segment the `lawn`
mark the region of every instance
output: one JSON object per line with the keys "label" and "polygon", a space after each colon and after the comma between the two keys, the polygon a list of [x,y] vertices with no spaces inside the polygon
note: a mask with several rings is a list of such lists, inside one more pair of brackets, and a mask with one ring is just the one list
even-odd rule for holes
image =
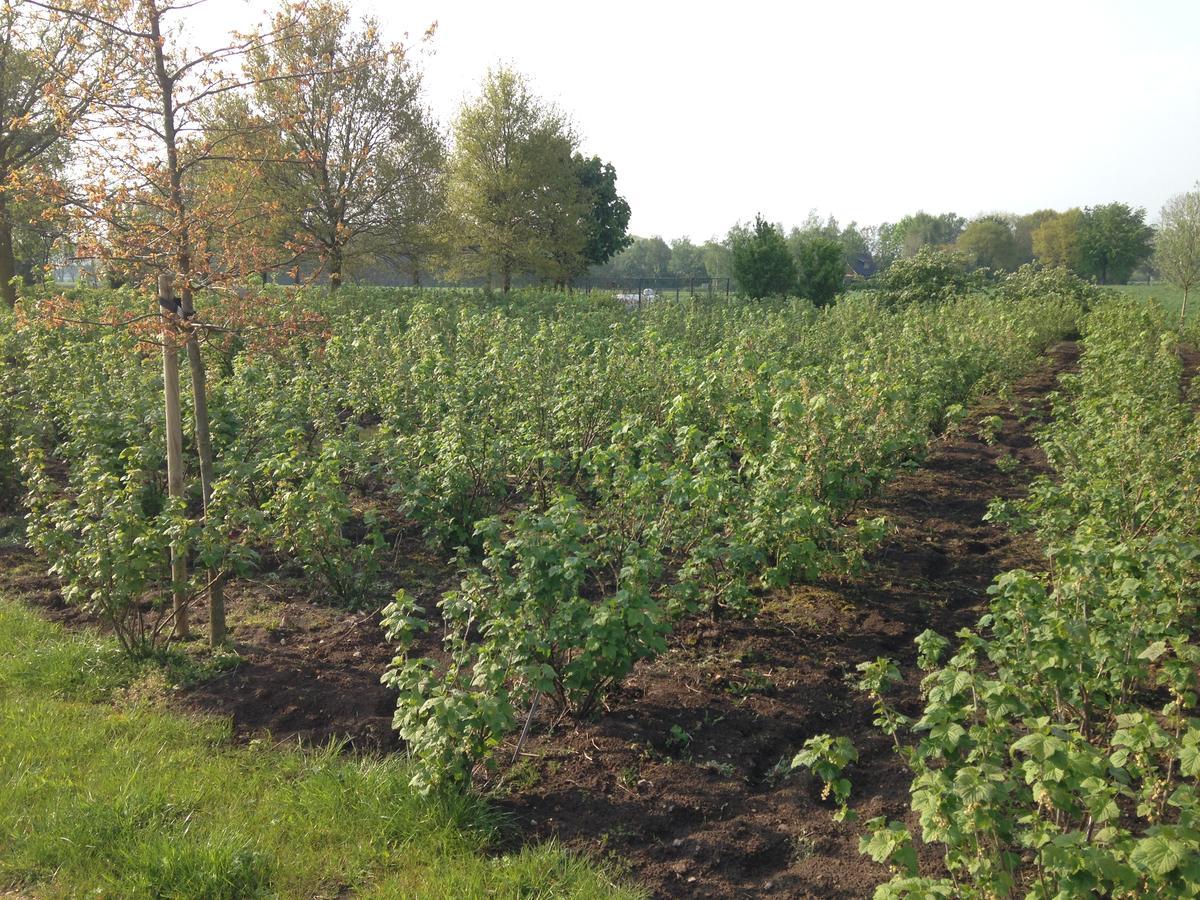
{"label": "lawn", "polygon": [[227,723],[175,714],[166,707],[171,691],[159,666],[127,662],[111,641],[86,633],[68,633],[16,603],[0,599],[0,889],[52,897],[82,896],[239,898],[256,896],[331,897],[351,894],[374,897],[578,897],[629,896],[605,873],[550,844],[509,853],[492,852],[503,830],[496,814],[483,801],[458,797],[427,799],[412,793],[404,758],[366,759],[329,749],[319,752],[231,744]]}
{"label": "lawn", "polygon": [[[1157,282],[1152,284],[1142,283],[1112,286],[1115,290],[1140,299],[1157,301],[1165,308],[1177,315],[1183,302],[1183,291],[1167,282]],[[1197,306],[1200,302],[1200,292],[1193,290],[1189,296],[1188,311],[1188,322],[1196,322],[1200,316],[1197,310]]]}

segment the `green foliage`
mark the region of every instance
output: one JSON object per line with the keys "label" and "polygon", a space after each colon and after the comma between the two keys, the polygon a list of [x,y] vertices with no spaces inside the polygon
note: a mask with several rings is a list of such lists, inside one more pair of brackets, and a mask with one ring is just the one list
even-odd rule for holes
{"label": "green foliage", "polygon": [[1031,244],[1034,256],[1039,263],[1048,267],[1065,269],[1077,273],[1082,273],[1082,251],[1080,239],[1084,214],[1080,209],[1075,208],[1046,217],[1031,233]]}
{"label": "green foliage", "polygon": [[[308,6],[300,30],[288,24],[289,10],[279,13],[272,39],[255,43],[244,65],[246,83],[253,86],[244,121],[236,98],[228,103],[235,120],[213,123],[209,135],[221,148],[220,156],[242,157],[227,172],[235,185],[250,171],[254,182],[245,189],[262,193],[254,219],[263,258],[272,262],[301,253],[328,273],[331,286],[341,285],[346,268],[381,254],[419,256],[428,240],[424,233],[441,214],[445,145],[437,124],[427,110],[415,54],[397,52],[387,44],[374,18],[356,23],[349,5],[338,0],[323,0]],[[230,147],[230,142],[249,141],[251,148]],[[251,167],[241,161],[247,157],[257,162]]]}
{"label": "green foliage", "polygon": [[1159,229],[1155,239],[1155,264],[1164,277],[1183,292],[1180,314],[1180,322],[1186,321],[1188,293],[1200,282],[1200,184],[1194,191],[1172,197],[1163,207]]}
{"label": "green foliage", "polygon": [[1086,308],[1106,296],[1105,291],[1086,281],[1066,268],[1042,266],[1039,262],[1025,265],[999,279],[994,290],[999,296],[1014,300],[1042,297],[1058,297],[1078,303]]}
{"label": "green foliage", "polygon": [[474,248],[471,258],[463,261],[475,273],[498,276],[503,291],[510,290],[513,274],[533,273],[563,284],[583,269],[584,253],[590,239],[599,237],[590,225],[598,196],[581,181],[575,155],[577,140],[564,116],[535,97],[525,79],[512,69],[501,67],[488,73],[477,97],[463,107],[454,125],[455,148],[450,160],[447,189],[451,214],[459,232],[459,246]]}
{"label": "green foliage", "polygon": [[[665,650],[666,617],[649,590],[656,566],[653,556],[638,546],[625,544],[588,526],[575,499],[562,496],[544,514],[526,513],[516,517],[507,536],[499,519],[484,520],[477,528],[483,538],[484,566],[467,574],[460,591],[447,593],[438,604],[445,627],[445,663],[400,655],[383,678],[400,691],[395,723],[420,767],[413,783],[422,788],[467,780],[474,763],[493,764],[492,749],[515,723],[517,710],[543,695],[563,711],[580,718],[589,714],[600,697],[628,673],[636,661]],[[389,637],[406,651],[425,625],[413,600],[402,591],[384,615]]]}
{"label": "green foliage", "polygon": [[783,296],[794,292],[796,280],[796,264],[779,229],[757,215],[752,230],[732,235],[732,271],[740,290],[751,299],[759,299],[770,296]]}
{"label": "green foliage", "polygon": [[704,252],[702,248],[693,244],[687,235],[672,241],[669,268],[670,274],[680,279],[703,279],[708,277],[704,259]]}
{"label": "green foliage", "polygon": [[795,756],[791,764],[792,769],[803,767],[810,770],[823,782],[822,799],[831,798],[838,804],[839,810],[836,817],[839,821],[852,820],[853,816],[847,805],[851,791],[851,781],[842,775],[846,767],[858,759],[858,753],[852,742],[846,737],[821,734],[807,739],[802,748]]}
{"label": "green foliage", "polygon": [[[1021,890],[1028,896],[1192,896],[1200,891],[1200,840],[1198,663],[1192,595],[1200,573],[1200,536],[1194,511],[1200,499],[1200,432],[1194,410],[1179,396],[1180,366],[1174,339],[1159,312],[1133,301],[1101,302],[1088,318],[1082,372],[1065,378],[1052,421],[1039,436],[1056,475],[1038,480],[1015,519],[1035,527],[1054,565],[1048,575],[1012,570],[995,580],[989,611],[976,630],[961,630],[953,656],[941,662],[947,642],[927,632],[918,640],[925,708],[913,728],[913,745],[899,748],[913,771],[912,802],[924,842],[940,844],[958,896],[1005,896]],[[926,895],[947,889],[943,881],[917,879],[901,827],[877,820],[862,849],[878,860],[889,859],[904,872],[877,893],[880,897]],[[885,729],[891,720],[876,677],[862,684],[885,711]]]}
{"label": "green foliage", "polygon": [[594,277],[633,280],[643,278],[664,278],[672,273],[672,248],[659,236],[646,237],[634,236],[630,240],[628,246],[602,266],[591,271]]}
{"label": "green foliage", "polygon": [[617,193],[615,168],[609,163],[602,162],[598,156],[585,157],[577,153],[573,158],[578,179],[591,199],[591,213],[588,218],[582,256],[583,265],[591,266],[602,265],[630,245],[632,240],[627,233],[631,212],[628,202]]}
{"label": "green foliage", "polygon": [[1017,268],[1020,263],[1020,252],[1013,229],[1008,222],[994,216],[988,216],[970,222],[958,238],[955,246],[972,260],[975,266],[994,270],[1011,271]]}
{"label": "green foliage", "polygon": [[1126,282],[1137,265],[1151,257],[1153,231],[1145,223],[1145,210],[1114,202],[1110,204],[1085,208],[1079,224],[1079,243],[1080,273],[1094,278],[1101,284]]}
{"label": "green foliage", "polygon": [[[350,440],[331,440],[324,443],[315,454],[305,452],[303,434],[294,430],[288,435],[293,445],[287,453],[265,460],[261,475],[273,489],[270,498],[263,506],[265,535],[276,548],[298,562],[307,574],[322,581],[340,605],[359,606],[369,597],[378,566],[377,555],[384,543],[374,511],[369,509],[359,515],[353,507],[343,485],[343,472],[360,448]],[[346,534],[353,523],[361,533],[352,537]]]}
{"label": "green foliage", "polygon": [[[896,881],[906,881],[918,875],[918,859],[909,830],[901,823],[889,821],[882,817],[876,817],[864,823],[869,832],[860,838],[859,849],[860,853],[869,856],[877,863],[887,863],[902,872],[901,878],[893,880],[892,887],[896,887]],[[876,897],[893,896],[889,894],[877,893]],[[932,894],[921,894],[928,897]]]}
{"label": "green foliage", "polygon": [[967,221],[953,212],[934,215],[921,211],[904,217],[889,228],[890,234],[887,242],[894,247],[895,256],[912,257],[924,248],[932,250],[947,248],[954,244],[963,231]]}
{"label": "green foliage", "polygon": [[[556,294],[370,290],[347,286],[336,294],[300,293],[289,305],[317,327],[277,327],[285,341],[205,349],[215,356],[211,403],[218,467],[209,522],[182,530],[164,501],[157,357],[141,352],[129,331],[53,327],[40,315],[13,324],[15,389],[9,396],[33,488],[37,540],[62,572],[65,593],[82,603],[96,592],[97,559],[121,564],[108,590],[126,610],[166,610],[166,541],[181,541],[197,561],[232,572],[299,565],[339,603],[362,603],[373,591],[381,544],[424,536],[437,549],[458,548],[463,583],[427,613],[402,592],[386,618],[399,652],[386,677],[399,692],[395,723],[413,755],[407,778],[424,790],[468,784],[475,769],[497,765],[498,751],[536,706],[584,717],[636,662],[661,652],[670,626],[681,614],[752,615],[764,596],[795,581],[855,571],[888,530],[885,521],[856,514],[976,390],[1005,381],[1032,363],[1049,343],[1077,327],[1081,304],[1069,297],[967,295],[890,309],[861,293],[820,311],[807,301],[724,299],[655,304],[635,314],[614,302]],[[134,294],[78,293],[70,318],[97,320],[115,308],[139,309]],[[435,651],[416,635],[433,628],[444,639]],[[275,314],[268,292],[258,299],[266,317]]]}
{"label": "green foliage", "polygon": [[798,295],[810,300],[817,306],[828,305],[841,290],[846,270],[843,247],[837,240],[816,235],[805,235],[791,244],[795,253],[797,277],[795,291]]}
{"label": "green foliage", "polygon": [[896,260],[878,280],[878,296],[881,303],[888,307],[904,307],[914,303],[940,303],[966,291],[975,282],[967,275],[968,259],[960,253],[922,247],[912,256]]}

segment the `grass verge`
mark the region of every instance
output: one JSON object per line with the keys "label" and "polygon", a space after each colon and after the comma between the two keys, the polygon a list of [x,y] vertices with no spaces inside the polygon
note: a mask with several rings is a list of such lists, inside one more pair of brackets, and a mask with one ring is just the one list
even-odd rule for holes
{"label": "grass verge", "polygon": [[[1158,282],[1153,284],[1140,284],[1112,285],[1113,289],[1123,294],[1143,300],[1156,301],[1169,312],[1173,314],[1177,323],[1183,299],[1182,290],[1166,282]],[[1200,322],[1200,312],[1196,309],[1200,301],[1200,291],[1194,290],[1189,294],[1188,313],[1188,323]]]}
{"label": "grass verge", "polygon": [[183,716],[164,709],[161,671],[150,664],[131,664],[111,642],[92,634],[68,633],[14,602],[0,599],[0,888],[51,897],[100,896],[179,898],[308,897],[635,897],[614,884],[610,874],[575,858],[553,844],[489,856],[500,822],[481,800],[458,797],[421,798],[410,791],[404,759],[363,759],[329,749],[319,752],[233,746],[226,723]]}

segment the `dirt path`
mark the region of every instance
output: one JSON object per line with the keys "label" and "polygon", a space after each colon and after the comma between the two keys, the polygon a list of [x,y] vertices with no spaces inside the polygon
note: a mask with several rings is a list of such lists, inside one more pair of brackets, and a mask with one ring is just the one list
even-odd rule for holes
{"label": "dirt path", "polygon": [[[1014,386],[1012,406],[996,401],[979,406],[959,431],[937,443],[921,468],[896,480],[866,514],[887,516],[898,528],[860,581],[798,587],[775,599],[754,622],[691,626],[680,635],[675,648],[652,666],[640,668],[598,721],[568,732],[541,736],[527,746],[528,754],[510,778],[512,797],[507,803],[519,826],[539,837],[555,836],[574,846],[610,853],[630,863],[633,875],[660,896],[866,897],[887,872],[856,852],[860,829],[835,823],[815,784],[804,773],[788,774],[786,765],[807,736],[826,731],[852,737],[862,757],[852,769],[854,807],[862,820],[878,815],[908,818],[908,774],[871,723],[871,710],[845,683],[857,663],[887,654],[907,666],[910,699],[903,711],[917,714],[912,638],[929,626],[948,636],[978,620],[993,576],[1010,567],[1042,567],[1042,556],[1033,544],[981,520],[992,498],[1020,496],[1046,463],[1031,434],[1061,373],[1076,366],[1078,347],[1068,342],[1053,348],[1050,364]],[[979,420],[995,414],[1003,422],[993,445],[979,438]],[[1016,469],[996,464],[1005,455],[1020,462]],[[937,866],[937,854],[929,852],[925,863]]]}
{"label": "dirt path", "polygon": [[[948,635],[978,619],[991,579],[1005,568],[1042,566],[1037,547],[981,520],[992,498],[1019,496],[1046,464],[1031,435],[1060,373],[1076,366],[1078,347],[1066,342],[1052,349],[1050,363],[1014,386],[1011,403],[985,402],[955,433],[937,442],[921,468],[900,478],[864,514],[887,516],[897,530],[859,581],[799,586],[774,598],[754,622],[689,623],[673,639],[673,650],[652,665],[639,668],[596,722],[537,735],[527,743],[522,761],[507,776],[505,806],[513,816],[513,839],[557,837],[578,849],[628,862],[631,876],[660,896],[866,897],[887,872],[857,854],[858,828],[833,823],[830,809],[806,775],[788,773],[787,764],[807,736],[827,731],[852,737],[862,757],[852,769],[854,807],[861,817],[908,815],[908,778],[886,739],[874,732],[869,708],[844,682],[860,661],[890,655],[907,667],[911,700],[904,712],[916,713],[912,638],[928,626]],[[379,631],[377,614],[349,614],[306,600],[303,580],[282,580],[230,586],[231,635],[245,661],[238,669],[179,694],[184,706],[230,716],[238,738],[269,732],[275,740],[314,743],[341,736],[363,751],[389,751],[398,745],[390,724],[394,698],[377,680],[392,653]],[[24,597],[70,625],[82,617],[62,603],[55,583],[26,551],[0,548],[0,592]],[[393,573],[398,582],[427,581],[425,593],[434,596],[454,579],[438,561],[405,554],[407,571]],[[993,445],[979,438],[979,420],[995,414],[1003,422]],[[1015,468],[997,466],[1002,456],[1016,460]]]}

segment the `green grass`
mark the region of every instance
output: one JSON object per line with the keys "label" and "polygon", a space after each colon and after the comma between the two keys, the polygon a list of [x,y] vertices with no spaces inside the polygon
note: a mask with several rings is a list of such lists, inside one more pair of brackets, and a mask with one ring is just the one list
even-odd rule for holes
{"label": "green grass", "polygon": [[[1152,284],[1112,285],[1113,289],[1134,297],[1145,300],[1154,300],[1178,317],[1183,300],[1182,290],[1166,282],[1159,282]],[[1189,293],[1187,322],[1194,323],[1200,321],[1200,315],[1197,311],[1197,305],[1200,305],[1200,290],[1194,290]]]}
{"label": "green grass", "polygon": [[409,789],[404,759],[362,759],[330,750],[316,752],[233,746],[225,723],[171,713],[161,701],[165,682],[154,665],[127,662],[111,642],[90,634],[67,633],[12,601],[0,600],[0,895],[7,889],[49,897],[77,896],[203,898],[362,896],[377,897],[582,897],[635,896],[614,886],[610,875],[550,844],[510,854],[489,854],[498,832],[497,816],[481,800],[461,797],[421,798]]}

